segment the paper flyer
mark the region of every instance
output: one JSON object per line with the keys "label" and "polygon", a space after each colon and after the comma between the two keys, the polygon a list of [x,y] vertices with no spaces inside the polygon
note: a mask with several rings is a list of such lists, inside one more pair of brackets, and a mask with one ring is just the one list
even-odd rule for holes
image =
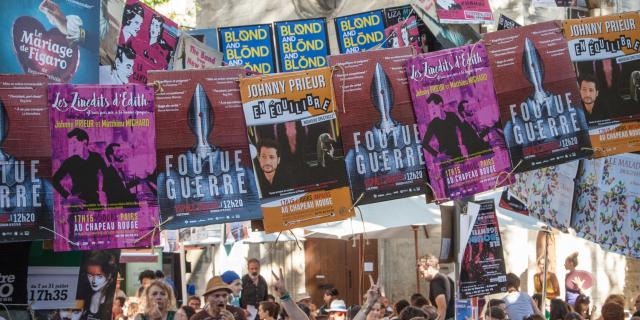
{"label": "paper flyer", "polygon": [[142,247],[158,242],[159,233],[150,233],[159,222],[158,216],[157,191],[154,174],[156,166],[154,104],[152,88],[139,85],[73,85],[53,84],[48,87],[48,102],[52,143],[52,183],[54,190],[54,223],[56,234],[53,247],[57,251]]}
{"label": "paper flyer", "polygon": [[488,0],[435,0],[436,4],[436,11],[441,24],[452,24],[493,23],[493,14]]}
{"label": "paper flyer", "polygon": [[486,34],[485,41],[489,55],[495,88],[501,112],[501,119],[512,165],[517,172],[521,172],[550,166],[586,157],[592,154],[589,140],[587,120],[580,99],[580,93],[576,85],[576,79],[567,49],[567,43],[562,34],[560,22],[552,21],[507,30],[503,30]]}
{"label": "paper flyer", "polygon": [[457,199],[489,190],[509,182],[508,178],[497,179],[511,171],[508,152],[506,148],[504,136],[499,120],[499,109],[493,89],[492,74],[487,57],[485,46],[481,43],[416,56],[407,62],[406,68],[413,105],[417,120],[420,140],[428,170],[430,183],[435,192],[436,199]]}
{"label": "paper flyer", "polygon": [[336,113],[340,122],[343,143],[346,153],[346,166],[353,201],[363,196],[359,203],[364,204],[424,194],[426,175],[425,164],[410,96],[407,76],[403,69],[404,64],[412,57],[412,48],[397,48],[334,56],[330,56],[330,65],[336,70],[333,75],[336,98],[338,102]]}
{"label": "paper flyer", "polygon": [[223,54],[207,46],[207,45],[186,33],[182,33],[178,41],[178,45],[172,62],[172,70],[199,69],[211,68],[221,66],[223,61]]}
{"label": "paper flyer", "polygon": [[246,71],[240,67],[223,67],[204,70],[166,71],[149,72],[149,79],[163,89],[156,93],[156,123],[159,202],[162,221],[172,220],[164,224],[164,228],[173,229],[256,219],[261,219],[259,195],[251,160],[242,104],[237,81]]}
{"label": "paper flyer", "polygon": [[252,160],[261,196],[265,231],[273,232],[331,221],[343,220],[353,215],[351,196],[347,181],[340,127],[335,112],[335,101],[330,68],[323,68],[265,76],[242,77],[240,81],[240,90],[251,149],[255,148],[256,154]]}

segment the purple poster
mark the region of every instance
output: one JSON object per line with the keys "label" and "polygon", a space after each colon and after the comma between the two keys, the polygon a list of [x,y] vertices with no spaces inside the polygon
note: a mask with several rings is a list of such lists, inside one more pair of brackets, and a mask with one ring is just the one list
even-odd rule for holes
{"label": "purple poster", "polygon": [[[504,177],[511,169],[508,154],[499,120],[499,109],[493,89],[492,76],[487,57],[485,46],[481,43],[416,56],[407,62],[407,71],[412,98],[430,181],[437,199],[457,199],[494,188],[497,178]],[[500,178],[499,185],[509,182]]]}
{"label": "purple poster", "polygon": [[48,97],[52,142],[52,183],[54,190],[54,225],[56,233],[53,249],[57,251],[84,250],[149,246],[153,238],[154,243],[158,243],[158,234],[151,232],[158,221],[157,191],[154,175],[156,159],[153,92],[151,88],[139,85],[68,85],[57,84],[49,86]]}

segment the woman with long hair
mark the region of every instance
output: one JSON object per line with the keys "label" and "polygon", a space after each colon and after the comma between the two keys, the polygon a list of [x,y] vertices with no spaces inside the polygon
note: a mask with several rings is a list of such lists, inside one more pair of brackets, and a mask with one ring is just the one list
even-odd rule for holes
{"label": "woman with long hair", "polygon": [[135,320],[173,320],[176,312],[175,310],[176,304],[175,297],[172,289],[168,285],[161,281],[156,280],[149,285],[143,292],[142,297],[142,302],[141,311],[135,318]]}

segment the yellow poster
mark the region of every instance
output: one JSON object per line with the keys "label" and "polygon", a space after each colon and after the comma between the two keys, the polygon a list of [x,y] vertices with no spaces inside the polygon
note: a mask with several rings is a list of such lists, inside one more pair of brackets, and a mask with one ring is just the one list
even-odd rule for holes
{"label": "yellow poster", "polygon": [[330,68],[321,68],[312,70],[282,74],[264,75],[242,78],[240,82],[240,89],[252,156],[254,171],[260,192],[265,231],[274,232],[326,222],[345,219],[353,215],[352,204],[347,182],[341,134],[335,112],[335,100],[332,83],[332,72]]}
{"label": "yellow poster", "polygon": [[602,157],[622,153],[640,151],[640,12],[627,13],[598,17],[568,20],[564,21],[564,34],[569,44],[569,51],[576,70],[581,100],[585,108],[585,113],[589,123],[591,143],[594,150],[594,157]]}

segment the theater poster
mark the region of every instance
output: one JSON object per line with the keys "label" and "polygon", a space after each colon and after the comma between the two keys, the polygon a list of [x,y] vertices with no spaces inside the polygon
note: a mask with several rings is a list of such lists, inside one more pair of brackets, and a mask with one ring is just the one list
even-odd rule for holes
{"label": "theater poster", "polygon": [[100,1],[90,0],[23,0],[21,1],[0,1],[0,11],[2,15],[0,22],[0,40],[3,44],[0,50],[0,73],[25,74],[40,74],[47,75],[50,82],[67,83],[96,83],[98,79],[99,49],[100,44],[99,33]]}
{"label": "theater poster", "polygon": [[19,241],[38,239],[53,239],[53,232],[45,229],[53,230],[53,203],[51,181],[51,144],[47,106],[47,77],[43,75],[0,75],[0,162],[1,166],[0,189],[0,242]]}
{"label": "theater poster", "polygon": [[151,88],[140,85],[73,85],[51,84],[48,89],[48,103],[52,143],[52,183],[54,190],[54,224],[56,233],[53,250],[60,251],[142,247],[158,242],[158,233],[151,232],[158,222],[157,190],[155,176],[156,161],[153,92]]}
{"label": "theater poster", "polygon": [[381,46],[385,38],[385,28],[382,9],[346,16],[338,17],[334,19],[336,36],[338,43],[340,53],[354,53],[372,49]]}
{"label": "theater poster", "polygon": [[499,109],[493,89],[494,83],[484,43],[475,44],[416,56],[406,63],[406,70],[412,99],[418,125],[420,142],[429,174],[429,181],[435,192],[436,199],[457,199],[495,188],[496,184],[501,185],[510,182],[505,176],[511,169],[503,132],[499,118]]}
{"label": "theater poster", "polygon": [[462,299],[506,292],[506,270],[503,249],[498,221],[495,208],[494,200],[479,201],[480,210],[476,218],[467,242],[464,248],[464,253],[462,259],[460,273],[460,294]]}
{"label": "theater poster", "polygon": [[246,72],[242,67],[225,67],[205,70],[165,71],[149,72],[149,79],[160,87],[155,96],[156,109],[157,160],[159,199],[162,221],[168,221],[163,226],[169,229],[175,229],[257,219],[261,219],[259,196],[252,165],[242,104],[237,79]]}
{"label": "theater poster", "polygon": [[427,52],[428,46],[428,41],[434,38],[428,39],[429,33],[425,24],[417,15],[410,5],[403,6],[393,7],[384,9],[385,38],[385,47],[390,48],[395,48],[413,46],[418,53]]}
{"label": "theater poster", "polygon": [[576,236],[591,241],[595,241],[596,237],[596,219],[598,215],[598,201],[599,183],[602,176],[602,165],[603,157],[596,159],[585,159],[581,161],[576,180],[575,191],[575,198],[572,209],[571,227],[576,231]]}
{"label": "theater poster", "polygon": [[[199,69],[211,68],[221,66],[223,61],[223,54],[209,47],[204,43],[185,33],[182,33],[179,39],[176,51],[172,63],[172,70]],[[154,81],[149,80],[149,84]]]}
{"label": "theater poster", "polygon": [[630,12],[617,15],[568,20],[564,20],[564,34],[568,41],[569,52],[577,74],[580,95],[589,124],[591,141],[596,157],[636,151],[640,151],[640,12]]}
{"label": "theater poster", "polygon": [[486,34],[485,40],[494,80],[494,84],[501,112],[500,116],[512,165],[517,172],[521,172],[558,164],[586,157],[592,154],[589,139],[587,119],[582,105],[574,71],[567,48],[567,42],[562,35],[561,25],[559,21],[551,21],[514,29],[504,30]]}
{"label": "theater poster", "polygon": [[493,24],[494,20],[491,8],[488,0],[435,0],[436,4],[436,9],[438,17],[441,23],[446,24],[458,24],[489,23]]}
{"label": "theater poster", "polygon": [[330,54],[329,41],[326,22],[325,18],[309,19],[274,22],[275,37],[276,45],[278,49],[278,62],[280,72],[298,71],[328,66],[328,62],[327,58]]}
{"label": "theater poster", "polygon": [[168,18],[157,12],[139,0],[127,0],[123,13],[120,34],[118,39],[114,64],[109,68],[103,68],[100,73],[100,84],[113,84],[118,85],[130,83],[147,84],[147,72],[151,70],[167,70],[173,57],[177,44],[179,33],[178,25]]}
{"label": "theater poster", "polygon": [[403,69],[404,64],[412,55],[412,48],[398,48],[343,55],[330,56],[330,64],[334,69],[333,80],[336,98],[338,102],[336,113],[340,122],[343,143],[346,153],[345,162],[353,201],[363,196],[359,204],[378,202],[420,194],[424,193],[426,177],[425,164],[410,97],[407,76]]}
{"label": "theater poster", "polygon": [[218,28],[218,33],[219,49],[224,55],[224,64],[230,66],[242,66],[249,69],[254,72],[264,74],[274,73],[277,71],[276,64],[276,55],[273,43],[273,32],[270,24],[260,24],[258,25],[252,25]]}
{"label": "theater poster", "polygon": [[265,232],[274,232],[331,221],[343,220],[353,215],[351,196],[346,176],[342,135],[335,112],[335,100],[332,82],[332,72],[329,66],[317,69],[266,76],[243,77],[240,81],[240,90],[250,143],[253,165],[260,192]]}

